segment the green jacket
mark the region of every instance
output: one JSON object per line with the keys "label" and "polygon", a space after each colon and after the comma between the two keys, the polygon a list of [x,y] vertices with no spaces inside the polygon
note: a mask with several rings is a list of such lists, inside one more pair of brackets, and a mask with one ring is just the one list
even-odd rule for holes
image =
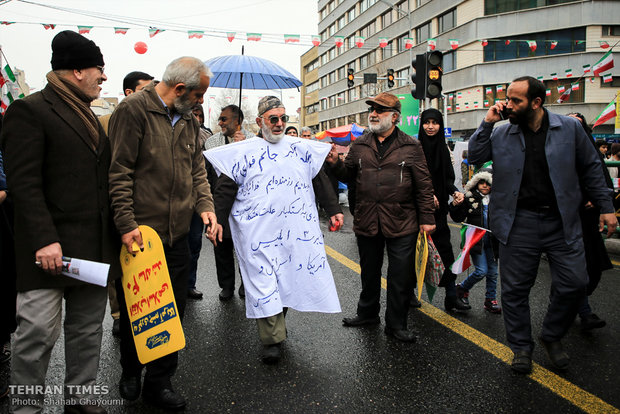
{"label": "green jacket", "polygon": [[156,91],[155,86],[151,84],[138,93],[132,94],[123,100],[115,110],[110,120],[109,133],[112,150],[112,161],[109,173],[109,186],[115,225],[121,234],[132,231],[139,225],[147,225],[156,230],[163,242],[171,245],[189,232],[192,213],[213,212],[214,208],[199,141],[199,123],[191,114],[183,115],[173,128],[164,106]]}

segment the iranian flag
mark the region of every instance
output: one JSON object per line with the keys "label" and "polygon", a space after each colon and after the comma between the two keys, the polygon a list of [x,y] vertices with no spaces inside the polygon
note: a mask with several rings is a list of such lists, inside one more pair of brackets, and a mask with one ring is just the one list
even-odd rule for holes
{"label": "iranian flag", "polygon": [[600,76],[600,73],[607,71],[614,67],[612,52],[610,49],[593,67],[593,72],[595,76]]}
{"label": "iranian flag", "polygon": [[557,73],[552,73],[551,75],[552,79],[557,81],[558,79]]}
{"label": "iranian flag", "polygon": [[10,92],[5,93],[7,94],[2,94],[0,107],[1,109],[0,113],[4,113],[7,109],[8,107],[14,100]]}
{"label": "iranian flag", "polygon": [[9,65],[8,64],[4,66],[0,72],[0,87],[2,87],[8,82],[16,82],[16,79]]}
{"label": "iranian flag", "polygon": [[410,49],[414,46],[413,39],[411,38],[405,38],[405,49]]}
{"label": "iranian flag", "polygon": [[537,79],[538,81],[542,82],[544,78],[543,76],[538,76]]}
{"label": "iranian flag", "polygon": [[488,45],[488,40],[486,39],[482,39],[481,41],[481,45],[484,47]]}
{"label": "iranian flag", "polygon": [[250,41],[260,41],[262,38],[262,34],[260,33],[247,33],[247,40]]}
{"label": "iranian flag", "polygon": [[479,103],[478,101],[474,101],[474,108],[478,108],[479,107]]}
{"label": "iranian flag", "polygon": [[431,50],[435,50],[436,48],[436,39],[427,39],[428,44],[428,48]]}
{"label": "iranian flag", "polygon": [[342,47],[344,43],[344,37],[340,36],[335,36],[334,39],[336,47]]}
{"label": "iranian flag", "polygon": [[460,110],[460,103],[457,103],[456,105],[456,109],[457,111]]}
{"label": "iranian flag", "polygon": [[188,37],[189,39],[196,38],[198,39],[203,38],[204,34],[204,32],[202,31],[188,31]]}
{"label": "iranian flag", "polygon": [[388,43],[388,39],[386,37],[382,37],[380,38],[379,39],[379,45],[381,48],[385,48],[386,47]]}
{"label": "iranian flag", "polygon": [[160,33],[166,30],[157,28],[153,27],[150,27],[149,30],[149,35],[151,38]]}
{"label": "iranian flag", "polygon": [[489,107],[489,100],[484,100],[483,103],[484,101],[483,105],[484,103],[484,107]]}
{"label": "iranian flag", "polygon": [[459,45],[459,43],[458,39],[449,39],[449,41],[450,45],[453,50],[457,49]]}
{"label": "iranian flag", "polygon": [[[561,94],[559,98],[556,102],[559,104],[560,104],[568,100],[570,96],[572,89],[570,88],[568,88]],[[562,87],[563,89],[565,88],[563,87]]]}
{"label": "iranian flag", "polygon": [[5,21],[1,21],[0,24],[3,25],[10,25],[15,23],[16,22]]}
{"label": "iranian flag", "polygon": [[551,96],[551,91],[550,89],[546,89],[546,96]]}
{"label": "iranian flag", "polygon": [[124,35],[128,33],[129,28],[115,27],[114,28],[115,34],[120,34]]}
{"label": "iranian flag", "polygon": [[448,103],[446,107],[448,111],[451,111],[452,109],[452,105],[449,104]]}
{"label": "iranian flag", "polygon": [[228,39],[230,43],[231,42],[234,40],[236,33],[237,32],[227,32],[227,39]]}
{"label": "iranian flag", "polygon": [[492,94],[493,91],[491,87],[486,87],[485,92],[487,94]]}
{"label": "iranian flag", "polygon": [[558,43],[558,42],[559,41],[551,41],[550,48],[550,49],[554,50]]}
{"label": "iranian flag", "polygon": [[615,100],[614,98],[609,104],[596,118],[594,123],[593,128],[604,123],[609,120],[615,117],[616,115]]}
{"label": "iranian flag", "polygon": [[591,70],[591,65],[587,64],[588,65],[583,65],[583,73],[585,74],[590,72]]}
{"label": "iranian flag", "polygon": [[486,233],[487,230],[482,228],[466,224],[465,223],[461,229],[461,241],[462,249],[457,258],[450,268],[454,274],[459,274],[468,269],[471,265],[470,252],[471,248],[481,240]]}
{"label": "iranian flag", "polygon": [[498,92],[502,92],[504,88],[504,86],[502,85],[497,85],[496,90]]}
{"label": "iranian flag", "polygon": [[355,43],[358,48],[362,48],[364,45],[365,41],[365,37],[360,36],[356,36],[355,41]]}
{"label": "iranian flag", "polygon": [[603,75],[603,83],[608,83],[613,81],[613,77],[611,73],[608,73]]}
{"label": "iranian flag", "polygon": [[572,91],[576,91],[579,90],[579,83],[575,83],[571,85],[571,89]]}
{"label": "iranian flag", "polygon": [[90,33],[90,32],[93,27],[94,26],[78,26],[77,25],[79,34],[86,34]]}
{"label": "iranian flag", "polygon": [[572,69],[566,69],[565,72],[565,77],[572,77]]}
{"label": "iranian flag", "polygon": [[284,34],[284,40],[285,44],[288,43],[299,43],[300,41],[300,35],[296,34]]}
{"label": "iranian flag", "polygon": [[505,45],[510,45],[511,41],[512,40],[505,40]]}
{"label": "iranian flag", "polygon": [[565,87],[563,86],[558,86],[557,91],[558,89],[558,93],[563,93],[565,91]]}
{"label": "iranian flag", "polygon": [[51,30],[55,29],[56,24],[42,24],[46,31],[47,30]]}
{"label": "iranian flag", "polygon": [[603,41],[599,40],[599,44],[602,49],[608,49],[610,46],[608,42],[607,41]]}
{"label": "iranian flag", "polygon": [[537,50],[537,45],[536,41],[530,40],[529,40],[525,42],[527,42],[528,46],[532,52]]}
{"label": "iranian flag", "polygon": [[320,42],[320,36],[318,35],[312,35],[311,38],[312,44],[315,46],[319,46]]}

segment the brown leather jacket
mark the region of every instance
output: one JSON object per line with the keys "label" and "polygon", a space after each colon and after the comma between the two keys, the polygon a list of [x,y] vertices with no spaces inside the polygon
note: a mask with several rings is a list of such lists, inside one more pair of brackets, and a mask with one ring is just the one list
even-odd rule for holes
{"label": "brown leather jacket", "polygon": [[376,236],[380,230],[384,236],[389,238],[400,237],[419,231],[419,224],[434,224],[433,189],[421,144],[416,140],[396,128],[397,132],[394,141],[381,158],[376,146],[375,135],[368,130],[353,143],[344,164],[340,159],[333,167],[334,174],[342,181],[348,182],[355,181],[356,201],[353,230],[356,234],[366,236]]}

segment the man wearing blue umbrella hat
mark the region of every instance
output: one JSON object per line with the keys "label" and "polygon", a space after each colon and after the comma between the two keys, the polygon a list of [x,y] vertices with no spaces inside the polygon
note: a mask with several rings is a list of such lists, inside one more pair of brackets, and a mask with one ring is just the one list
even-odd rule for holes
{"label": "man wearing blue umbrella hat", "polygon": [[[301,311],[334,313],[341,311],[331,271],[328,264],[314,195],[322,200],[329,215],[332,226],[338,228],[342,225],[343,217],[335,195],[324,189],[328,184],[320,173],[323,162],[330,149],[327,144],[283,134],[288,118],[278,97],[266,96],[259,101],[257,124],[261,127],[262,138],[253,138],[212,149],[204,153],[220,176],[214,194],[217,214],[223,221],[228,219],[246,291],[246,316],[257,320],[259,334],[263,347],[262,359],[266,364],[279,362],[281,344],[286,338],[285,314],[288,307]],[[213,242],[222,242],[221,225],[218,225],[218,236]],[[324,194],[331,196],[333,200],[329,203]]]}

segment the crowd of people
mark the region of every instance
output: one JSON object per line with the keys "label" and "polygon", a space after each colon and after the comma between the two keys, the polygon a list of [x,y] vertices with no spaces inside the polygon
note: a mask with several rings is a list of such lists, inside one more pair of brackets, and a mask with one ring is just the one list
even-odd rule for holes
{"label": "crowd of people", "polygon": [[[579,313],[583,330],[603,327],[606,322],[593,313],[587,297],[595,291],[602,272],[611,267],[600,232],[605,224],[610,235],[617,228],[609,176],[582,116],[565,117],[544,108],[545,87],[533,77],[519,77],[509,85],[506,101],[491,106],[468,144],[467,171],[482,165],[465,184],[465,193],[458,192],[440,110],[423,110],[418,140],[400,131],[401,105],[397,96],[386,92],[368,99],[368,129],[352,143],[345,158],[337,148],[311,139],[312,130],[287,126],[286,109],[278,97],[266,96],[258,102],[257,136],[244,127],[244,113],[236,104],[223,107],[218,119],[219,132],[214,134],[204,126],[203,98],[213,75],[201,60],[184,56],[169,63],[160,81],[143,72],[130,72],[123,85],[126,96],[110,116],[97,118],[89,107],[106,79],[103,56],[97,44],[74,32],[65,30],[53,38],[51,67],[46,88],[10,105],[3,121],[0,139],[0,243],[4,274],[1,363],[11,362],[11,386],[26,386],[14,413],[42,412],[45,393],[43,387],[52,349],[64,328],[65,346],[65,397],[75,397],[78,404],[64,406],[68,413],[105,413],[92,399],[99,363],[103,320],[108,300],[114,320],[113,333],[120,337],[120,395],[129,402],[141,398],[157,407],[172,411],[185,409],[186,399],[172,386],[179,358],[176,351],[143,365],[138,357],[122,282],[119,255],[122,246],[135,255],[146,247],[138,225],[152,226],[161,239],[179,316],[182,320],[187,299],[202,299],[203,295],[196,287],[197,265],[204,233],[213,245],[220,301],[232,299],[236,286],[235,256],[241,278],[237,294],[245,300],[247,318],[256,319],[264,364],[278,364],[287,335],[286,316],[288,310],[334,313],[342,311],[324,246],[318,206],[328,215],[330,230],[340,230],[345,221],[338,199],[338,181],[348,185],[361,270],[361,290],[355,315],[343,318],[344,327],[359,328],[380,323],[381,272],[385,253],[388,261],[385,335],[398,341],[415,342],[419,334],[408,323],[409,308],[421,306],[414,293],[414,259],[419,232],[431,234],[445,268],[439,285],[445,289],[444,308],[448,311],[470,311],[469,293],[476,283],[486,278],[485,311],[503,315],[508,343],[514,354],[512,370],[531,373],[533,342],[528,297],[536,279],[541,253],[548,256],[552,279],[550,301],[539,339],[555,369],[567,370],[570,360],[560,341]],[[450,269],[455,260],[447,218],[490,230],[470,252],[475,269],[461,283]],[[111,264],[106,288],[61,275],[67,256]],[[495,127],[503,111],[507,111],[509,122]],[[497,293],[498,275],[501,281],[501,301]]]}

